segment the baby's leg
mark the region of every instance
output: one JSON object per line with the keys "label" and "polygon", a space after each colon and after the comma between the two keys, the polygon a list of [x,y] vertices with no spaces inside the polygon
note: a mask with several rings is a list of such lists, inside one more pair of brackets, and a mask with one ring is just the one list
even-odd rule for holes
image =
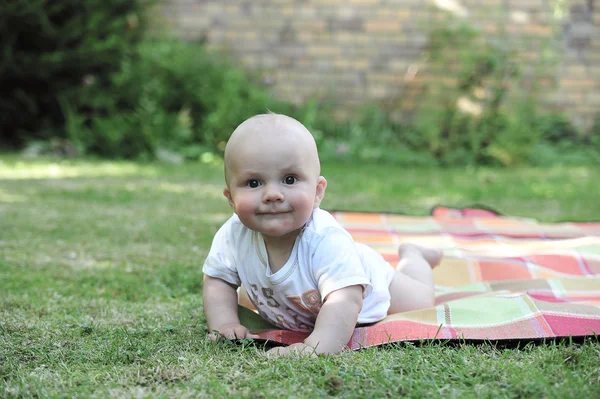
{"label": "baby's leg", "polygon": [[431,307],[434,305],[434,286],[433,273],[432,269],[440,263],[443,254],[441,250],[425,248],[411,244],[402,244],[399,249],[400,259],[393,279],[389,286],[391,297],[391,304],[387,314],[397,313]]}

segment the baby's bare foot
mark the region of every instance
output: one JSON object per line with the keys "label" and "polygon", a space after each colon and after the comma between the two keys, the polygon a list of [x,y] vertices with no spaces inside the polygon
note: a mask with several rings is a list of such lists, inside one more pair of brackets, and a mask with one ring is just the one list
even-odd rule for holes
{"label": "baby's bare foot", "polygon": [[418,245],[408,243],[404,243],[399,246],[398,250],[399,254],[401,260],[405,254],[410,253],[418,253],[426,260],[429,265],[433,268],[439,265],[443,256],[443,250],[436,248],[428,248],[422,247]]}

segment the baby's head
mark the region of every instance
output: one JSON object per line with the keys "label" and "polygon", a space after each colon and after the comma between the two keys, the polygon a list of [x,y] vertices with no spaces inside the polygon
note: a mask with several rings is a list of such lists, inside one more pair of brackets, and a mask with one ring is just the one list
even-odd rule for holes
{"label": "baby's head", "polygon": [[281,236],[301,228],[310,217],[314,208],[318,207],[324,195],[327,182],[320,174],[320,164],[316,144],[310,132],[298,121],[288,116],[277,114],[263,114],[252,117],[238,126],[232,134],[225,148],[225,172],[226,186],[224,193],[232,207],[246,226],[268,235]]}
{"label": "baby's head", "polygon": [[244,165],[240,165],[240,160],[238,156],[240,152],[250,153],[255,157],[261,158],[267,153],[271,153],[277,149],[285,150],[293,149],[301,154],[304,162],[302,168],[318,176],[320,172],[320,163],[316,144],[313,137],[306,127],[295,119],[281,114],[270,113],[256,115],[243,122],[234,130],[227,143],[224,156],[225,160],[225,178],[228,185],[231,170]]}

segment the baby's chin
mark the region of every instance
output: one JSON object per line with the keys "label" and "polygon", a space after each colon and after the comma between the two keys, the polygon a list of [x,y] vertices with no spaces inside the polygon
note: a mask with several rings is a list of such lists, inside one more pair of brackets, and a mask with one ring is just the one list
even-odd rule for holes
{"label": "baby's chin", "polygon": [[296,237],[302,228],[291,228],[293,229],[285,228],[264,228],[259,230],[258,230],[263,236],[275,238],[284,238],[290,236]]}

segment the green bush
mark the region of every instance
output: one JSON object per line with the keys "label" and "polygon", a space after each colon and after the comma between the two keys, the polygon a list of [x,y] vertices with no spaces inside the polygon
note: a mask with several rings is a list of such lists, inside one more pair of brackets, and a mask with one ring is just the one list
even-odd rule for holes
{"label": "green bush", "polygon": [[118,69],[122,57],[142,36],[145,23],[145,10],[150,2],[145,0],[12,0],[0,2],[0,84],[4,95],[0,97],[0,144],[15,147],[33,139],[45,139],[64,136],[64,115],[60,105],[60,98],[74,103],[78,101],[80,90],[93,75],[101,86],[106,76]]}
{"label": "green bush", "polygon": [[[529,163],[539,143],[557,143],[564,140],[578,141],[581,137],[564,116],[551,117],[538,109],[538,101],[543,92],[539,90],[541,80],[548,79],[548,71],[552,66],[552,59],[545,60],[534,69],[528,68],[526,80],[524,68],[514,41],[500,33],[496,35],[484,34],[465,20],[447,17],[429,32],[429,41],[425,60],[431,71],[429,78],[431,82],[424,92],[415,119],[415,128],[439,162],[446,165],[485,164],[510,166]],[[503,32],[501,24],[499,31]]]}
{"label": "green bush", "polygon": [[84,152],[109,157],[138,158],[153,158],[160,150],[175,153],[187,158],[197,158],[205,153],[217,153],[223,150],[226,140],[238,124],[253,114],[265,112],[269,109],[287,113],[292,107],[271,97],[268,92],[245,73],[214,54],[209,54],[201,45],[166,39],[149,40],[140,44],[135,51],[123,58],[119,69],[111,75],[109,84],[104,87],[90,84],[80,102],[76,104],[66,104],[68,137]]}
{"label": "green bush", "polygon": [[540,118],[539,127],[543,132],[544,140],[536,145],[531,158],[529,160],[530,164],[539,166],[562,165],[580,165],[585,164],[596,165],[600,165],[600,113],[596,118],[595,122],[589,131],[584,135],[580,134],[568,121],[564,115],[556,114],[549,114],[544,118]]}
{"label": "green bush", "polygon": [[400,165],[411,166],[434,166],[438,164],[437,160],[426,148],[420,137],[410,125],[393,120],[379,105],[369,105],[358,110],[353,118],[339,121],[326,117],[331,114],[326,110],[319,113],[319,117],[314,120],[312,132],[316,135],[322,159],[349,162],[383,162]]}

